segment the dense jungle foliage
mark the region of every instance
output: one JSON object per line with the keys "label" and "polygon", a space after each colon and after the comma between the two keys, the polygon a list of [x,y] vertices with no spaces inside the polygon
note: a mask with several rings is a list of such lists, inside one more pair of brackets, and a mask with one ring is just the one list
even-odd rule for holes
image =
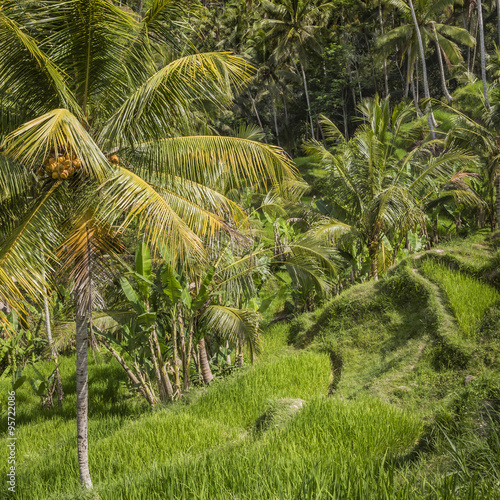
{"label": "dense jungle foliage", "polygon": [[[2,443],[19,435],[15,465],[19,498],[65,498],[69,495],[100,495],[104,498],[351,498],[487,498],[499,492],[497,353],[499,292],[496,228],[500,225],[500,2],[476,0],[331,0],[251,0],[211,3],[186,0],[4,0],[0,2],[0,368]],[[136,460],[124,442],[142,438],[149,453]],[[19,418],[10,416],[15,402]]]}

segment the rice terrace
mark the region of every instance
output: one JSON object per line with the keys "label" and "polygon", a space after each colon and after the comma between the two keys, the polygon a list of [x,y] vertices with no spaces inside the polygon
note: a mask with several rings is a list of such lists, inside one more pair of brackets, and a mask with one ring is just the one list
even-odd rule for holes
{"label": "rice terrace", "polygon": [[41,500],[487,500],[500,498],[500,1],[474,0],[224,0],[0,0],[0,499]]}

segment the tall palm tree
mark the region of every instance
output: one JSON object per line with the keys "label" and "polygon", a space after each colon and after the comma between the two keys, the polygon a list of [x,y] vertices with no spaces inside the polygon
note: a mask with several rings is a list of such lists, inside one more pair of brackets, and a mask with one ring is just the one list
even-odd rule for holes
{"label": "tall palm tree", "polygon": [[425,63],[425,49],[429,43],[434,43],[439,65],[443,92],[449,102],[452,100],[446,85],[446,77],[444,71],[443,56],[449,65],[457,65],[463,61],[459,45],[474,46],[475,40],[466,29],[438,22],[445,12],[453,8],[458,0],[419,0],[406,2],[402,0],[385,0],[387,4],[396,8],[401,15],[405,23],[387,32],[378,39],[377,45],[387,51],[399,50],[402,59],[407,58],[408,62],[408,69],[407,78],[410,79],[419,56],[422,62],[425,98],[429,97],[429,88],[427,80],[427,71]]}
{"label": "tall palm tree", "polygon": [[332,3],[324,3],[313,0],[282,0],[274,2],[265,0],[261,3],[268,17],[262,21],[261,26],[267,34],[267,41],[275,41],[274,56],[277,60],[289,59],[297,72],[301,76],[304,88],[312,137],[315,138],[312,112],[305,70],[308,58],[307,49],[317,52],[321,52],[321,47],[318,42],[318,36],[321,25],[321,15],[324,10],[332,6]]}
{"label": "tall palm tree", "polygon": [[[441,141],[433,141],[414,146],[419,133],[419,126],[410,126],[415,112],[412,106],[402,104],[391,110],[388,98],[380,100],[377,95],[374,99],[364,99],[358,109],[365,123],[357,128],[355,135],[347,142],[332,122],[324,119],[323,126],[328,139],[340,144],[329,150],[316,141],[307,145],[307,152],[318,156],[323,166],[329,172],[328,199],[332,207],[333,218],[324,220],[312,230],[314,234],[338,241],[346,238],[359,241],[368,251],[372,277],[378,280],[378,254],[384,239],[394,240],[397,235],[425,222],[424,204],[440,185],[448,183],[455,173],[474,163],[474,157],[459,150],[448,150],[436,157],[432,151]],[[469,192],[456,189],[453,194],[467,200],[471,196]]]}
{"label": "tall palm tree", "polygon": [[183,46],[175,22],[185,14],[185,4],[169,0],[153,0],[142,17],[128,14],[108,0],[45,0],[34,3],[4,2],[0,11],[0,74],[2,158],[0,164],[2,182],[9,188],[10,195],[0,200],[13,215],[2,228],[4,238],[0,248],[0,296],[15,309],[22,310],[26,295],[39,299],[44,288],[43,265],[33,248],[41,248],[48,266],[58,267],[62,261],[72,277],[76,312],[77,385],[77,439],[80,480],[87,489],[92,487],[88,464],[87,435],[88,379],[87,371],[88,325],[93,304],[98,300],[96,283],[106,275],[101,258],[120,249],[116,235],[133,221],[153,247],[165,250],[174,263],[205,258],[203,240],[210,241],[224,235],[238,239],[237,229],[246,222],[243,210],[218,192],[228,186],[278,184],[296,175],[290,162],[280,149],[231,137],[195,135],[207,120],[207,116],[230,103],[233,95],[249,78],[251,68],[241,59],[226,53],[193,54],[166,61],[163,48],[168,45],[172,54]]}

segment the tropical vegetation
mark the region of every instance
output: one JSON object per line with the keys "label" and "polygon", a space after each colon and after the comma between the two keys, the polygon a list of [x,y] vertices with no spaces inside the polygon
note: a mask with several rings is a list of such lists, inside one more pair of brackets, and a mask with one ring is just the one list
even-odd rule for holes
{"label": "tropical vegetation", "polygon": [[[500,3],[477,1],[230,0],[222,4],[182,0],[4,0],[0,5],[0,370],[2,439],[8,440],[7,394],[17,394],[19,493],[26,498],[88,494],[108,498],[441,498],[488,498],[498,493],[497,413],[500,402],[496,370],[499,296],[497,228],[500,224],[499,129]],[[145,454],[122,444],[136,434],[160,462],[141,478]],[[62,476],[54,484],[56,455],[53,445],[63,453]],[[64,445],[49,427],[64,421]],[[32,494],[21,484],[33,476]],[[172,428],[148,435],[152,426]],[[52,457],[47,466],[37,456]],[[338,436],[350,436],[341,447]],[[107,445],[97,442],[107,432]]]}

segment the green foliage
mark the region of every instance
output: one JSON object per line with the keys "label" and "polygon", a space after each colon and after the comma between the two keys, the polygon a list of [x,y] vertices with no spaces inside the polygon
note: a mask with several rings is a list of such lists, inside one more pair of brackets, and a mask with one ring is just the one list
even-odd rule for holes
{"label": "green foliage", "polygon": [[466,275],[460,272],[449,269],[442,264],[434,263],[431,259],[427,259],[422,262],[421,268],[425,276],[432,280],[442,287],[460,326],[467,338],[472,338],[476,336],[479,324],[487,310],[493,306],[500,304],[500,294],[492,287]]}

